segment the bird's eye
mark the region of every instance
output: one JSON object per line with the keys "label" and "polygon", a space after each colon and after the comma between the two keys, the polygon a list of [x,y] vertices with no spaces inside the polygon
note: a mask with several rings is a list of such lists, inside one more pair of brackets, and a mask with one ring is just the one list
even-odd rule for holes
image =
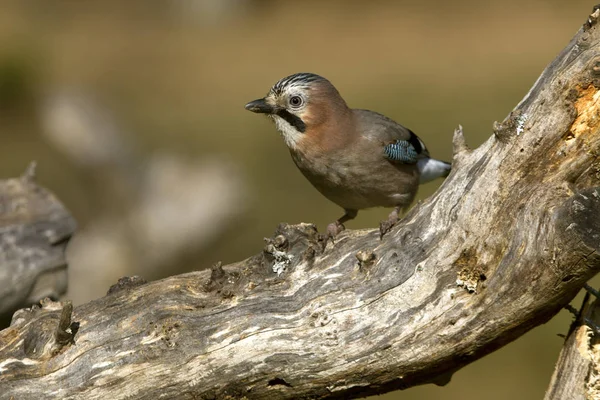
{"label": "bird's eye", "polygon": [[299,96],[292,96],[289,100],[290,105],[294,107],[300,107],[303,103],[303,99]]}

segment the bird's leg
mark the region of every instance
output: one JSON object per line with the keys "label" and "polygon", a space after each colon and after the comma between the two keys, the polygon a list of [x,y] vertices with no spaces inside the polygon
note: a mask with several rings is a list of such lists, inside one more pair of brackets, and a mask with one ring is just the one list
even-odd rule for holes
{"label": "bird's leg", "polygon": [[399,221],[399,215],[401,207],[397,205],[394,209],[389,215],[387,219],[387,220],[381,222],[380,225],[380,239],[382,239],[385,234],[390,231],[395,224]]}
{"label": "bird's leg", "polygon": [[357,210],[353,210],[345,209],[344,215],[334,222],[329,224],[327,227],[327,232],[328,238],[332,240],[341,232],[345,229],[343,223],[353,219],[357,216],[358,212]]}

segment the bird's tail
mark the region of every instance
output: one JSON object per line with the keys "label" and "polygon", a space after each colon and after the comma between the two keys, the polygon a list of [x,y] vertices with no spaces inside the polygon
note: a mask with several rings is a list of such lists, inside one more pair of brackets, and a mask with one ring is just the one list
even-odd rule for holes
{"label": "bird's tail", "polygon": [[428,158],[424,158],[419,160],[417,164],[420,174],[420,183],[422,184],[433,180],[440,177],[444,177],[448,176],[451,170],[451,164],[447,162],[439,160]]}

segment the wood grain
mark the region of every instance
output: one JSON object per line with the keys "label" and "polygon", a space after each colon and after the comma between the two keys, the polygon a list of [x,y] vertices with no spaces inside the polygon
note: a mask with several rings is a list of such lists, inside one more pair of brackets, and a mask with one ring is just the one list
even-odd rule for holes
{"label": "wood grain", "polygon": [[[20,399],[145,399],[166,398],[188,399],[245,398],[251,399],[352,398],[428,383],[446,384],[455,370],[495,350],[555,315],[600,268],[600,80],[600,34],[596,10],[568,45],[546,69],[530,91],[503,122],[494,124],[494,134],[478,149],[468,150],[461,128],[454,133],[454,169],[435,195],[412,209],[382,241],[376,229],[343,232],[334,243],[322,243],[313,225],[280,226],[261,253],[241,262],[145,284],[139,280],[123,281],[107,296],[75,308],[67,321],[68,304],[47,302],[41,309],[20,312],[11,327],[0,332],[0,397]],[[71,341],[58,340],[60,331],[72,334]]]}

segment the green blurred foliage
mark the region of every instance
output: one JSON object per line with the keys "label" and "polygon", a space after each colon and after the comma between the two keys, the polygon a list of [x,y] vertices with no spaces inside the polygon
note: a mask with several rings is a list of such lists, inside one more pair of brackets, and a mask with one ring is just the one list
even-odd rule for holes
{"label": "green blurred foliage", "polygon": [[25,57],[15,53],[9,53],[0,55],[0,112],[5,113],[23,106],[27,103],[31,102],[32,93],[35,83],[35,76],[33,63]]}
{"label": "green blurred foliage", "polygon": [[[471,1],[321,2],[229,1],[214,9],[204,8],[210,2],[178,1],[115,1],[93,2],[59,1],[5,1],[0,8],[0,49],[14,49],[0,52],[0,170],[2,177],[19,175],[31,159],[38,160],[40,183],[53,190],[71,209],[82,226],[107,204],[88,195],[91,187],[69,161],[42,139],[36,111],[45,94],[62,87],[81,87],[99,97],[131,131],[142,152],[149,154],[164,150],[195,158],[219,155],[240,165],[253,192],[238,201],[251,204],[251,212],[203,258],[178,265],[151,279],[209,266],[214,261],[232,262],[258,252],[279,222],[313,222],[322,228],[343,212],[318,194],[295,168],[273,126],[265,119],[244,110],[244,103],[265,94],[273,83],[292,72],[313,71],[331,79],[351,106],[378,110],[418,132],[436,157],[451,160],[451,132],[462,123],[469,146],[476,147],[489,137],[493,120],[502,120],[526,93],[543,69],[567,43],[585,19],[593,4],[585,1],[508,1],[488,3]],[[564,312],[515,342],[456,373],[451,383],[442,388],[429,385],[383,396],[390,399],[455,399],[469,397],[527,399],[542,398],[563,340],[557,334],[566,333],[571,316]],[[376,209],[363,212],[347,228],[375,227],[390,210]],[[437,189],[439,182],[423,186],[418,199],[425,199]]]}

